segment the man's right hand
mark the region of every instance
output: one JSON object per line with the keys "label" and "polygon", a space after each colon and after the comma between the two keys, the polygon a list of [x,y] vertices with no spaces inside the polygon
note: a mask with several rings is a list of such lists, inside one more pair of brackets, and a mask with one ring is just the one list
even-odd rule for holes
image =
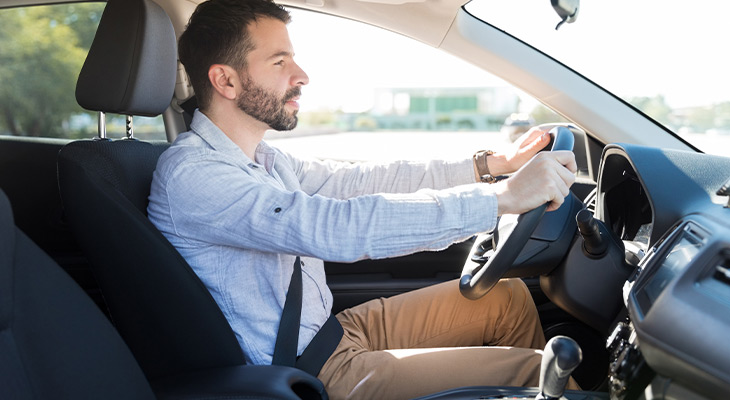
{"label": "man's right hand", "polygon": [[496,193],[498,202],[498,214],[521,214],[531,210],[543,204],[548,203],[547,212],[558,209],[568,194],[570,186],[574,183],[577,166],[574,154],[569,151],[540,152],[509,178],[495,184]]}

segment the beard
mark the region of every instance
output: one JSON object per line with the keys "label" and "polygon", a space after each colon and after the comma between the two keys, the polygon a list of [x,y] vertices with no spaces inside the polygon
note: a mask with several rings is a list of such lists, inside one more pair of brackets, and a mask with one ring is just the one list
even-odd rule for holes
{"label": "beard", "polygon": [[295,128],[298,121],[297,110],[289,114],[285,108],[286,102],[301,94],[301,89],[299,86],[291,88],[281,97],[272,92],[267,90],[253,82],[246,73],[239,75],[244,89],[236,99],[237,105],[242,111],[261,122],[265,123],[272,129],[279,131],[288,131]]}

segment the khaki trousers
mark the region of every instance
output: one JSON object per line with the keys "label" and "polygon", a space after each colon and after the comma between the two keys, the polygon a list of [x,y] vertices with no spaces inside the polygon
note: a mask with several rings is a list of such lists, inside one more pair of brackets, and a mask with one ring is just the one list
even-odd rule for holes
{"label": "khaki trousers", "polygon": [[520,279],[502,279],[487,295],[476,301],[465,299],[458,291],[458,281],[451,281],[388,298],[376,299],[336,314],[344,329],[343,339],[318,375],[332,399],[409,399],[456,387],[480,385],[501,386],[538,386],[541,354],[545,341],[534,303],[525,284]]}

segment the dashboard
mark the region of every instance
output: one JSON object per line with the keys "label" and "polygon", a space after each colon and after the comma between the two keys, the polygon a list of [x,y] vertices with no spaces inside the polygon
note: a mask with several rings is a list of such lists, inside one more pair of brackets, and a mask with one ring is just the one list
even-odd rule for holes
{"label": "dashboard", "polygon": [[609,387],[612,398],[724,399],[730,397],[730,347],[728,341],[730,330],[730,210],[727,197],[719,191],[730,180],[730,158],[687,152],[613,143],[604,150],[599,175],[595,215],[618,239],[639,246],[626,246],[626,251],[639,252],[632,258],[640,261],[623,285],[621,296],[627,312],[615,321],[607,343],[610,355]]}

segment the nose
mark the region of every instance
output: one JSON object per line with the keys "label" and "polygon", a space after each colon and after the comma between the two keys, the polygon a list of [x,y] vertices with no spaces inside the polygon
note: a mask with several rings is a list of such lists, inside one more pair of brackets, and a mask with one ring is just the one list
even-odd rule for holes
{"label": "nose", "polygon": [[297,86],[302,86],[308,84],[309,80],[308,76],[304,70],[297,64],[293,62],[294,69],[291,80],[292,81],[292,85]]}

